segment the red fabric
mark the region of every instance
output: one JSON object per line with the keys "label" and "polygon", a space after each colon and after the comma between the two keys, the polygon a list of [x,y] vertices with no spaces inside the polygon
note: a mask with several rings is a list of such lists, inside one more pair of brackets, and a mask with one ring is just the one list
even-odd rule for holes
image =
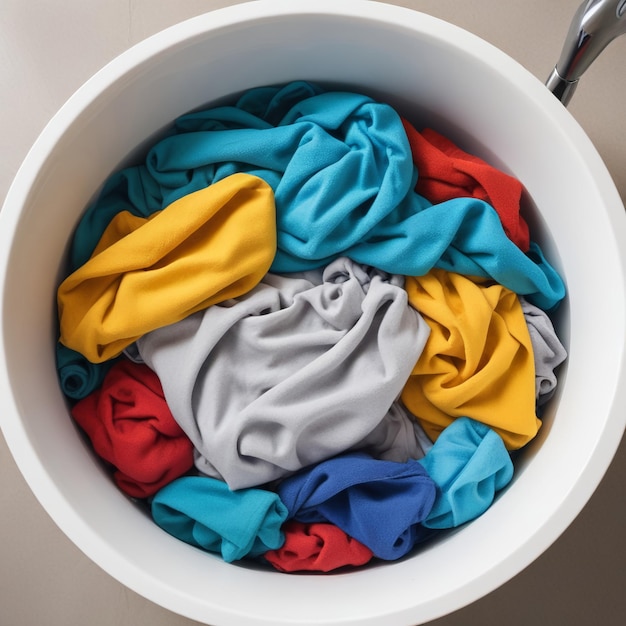
{"label": "red fabric", "polygon": [[280,549],[267,551],[263,557],[274,567],[282,572],[313,571],[327,572],[345,566],[358,566],[363,565],[370,561],[373,555],[371,550],[356,540],[350,537],[340,529],[332,524],[326,523],[312,523],[308,524],[291,520],[282,525],[285,536],[285,543]]}
{"label": "red fabric", "polygon": [[520,204],[523,186],[517,179],[499,170],[477,157],[464,152],[448,139],[431,129],[425,129],[420,133],[407,121],[403,119],[403,124],[410,144],[414,162],[418,171],[418,180],[415,191],[433,203],[437,204],[456,197],[473,197],[488,202],[497,212],[507,235],[522,251],[527,252],[530,246],[529,229],[527,224],[520,214]]}
{"label": "red fabric", "polygon": [[119,488],[132,497],[144,498],[153,494],[165,485],[187,472],[193,465],[193,445],[173,418],[165,400],[158,376],[149,367],[125,359],[114,364],[106,376],[101,387],[77,403],[72,410],[72,416],[89,437],[97,454],[115,467],[114,479]]}

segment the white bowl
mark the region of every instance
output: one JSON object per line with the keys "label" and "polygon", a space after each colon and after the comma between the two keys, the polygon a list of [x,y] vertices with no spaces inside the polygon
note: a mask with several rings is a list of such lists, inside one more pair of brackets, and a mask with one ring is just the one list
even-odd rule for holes
{"label": "white bowl", "polygon": [[[440,617],[485,595],[522,570],[564,531],[594,492],[615,452],[626,422],[626,389],[623,385],[626,317],[625,292],[626,219],[620,198],[600,157],[577,123],[544,86],[512,59],[473,35],[434,18],[407,9],[360,0],[294,1],[262,0],[199,16],[154,36],[120,56],[89,80],[52,119],[29,153],[17,175],[0,214],[1,336],[0,397],[3,432],[17,463],[42,506],[79,548],[119,582],[170,610],[207,624],[417,624]],[[570,356],[538,437],[524,450],[511,485],[482,517],[403,560],[344,574],[292,576],[224,562],[168,536],[114,486],[76,430],[58,385],[54,361],[55,297],[71,233],[83,209],[110,173],[134,159],[175,116],[259,85],[284,82],[302,78],[365,92],[391,104],[417,124],[431,125],[465,148],[520,178],[527,191],[524,203],[534,236],[567,282],[568,295],[556,323]]]}

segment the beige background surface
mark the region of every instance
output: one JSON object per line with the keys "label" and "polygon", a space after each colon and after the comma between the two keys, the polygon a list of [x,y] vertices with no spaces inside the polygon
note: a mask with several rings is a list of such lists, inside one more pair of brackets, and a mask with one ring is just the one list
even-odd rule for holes
{"label": "beige background surface", "polygon": [[[76,88],[117,54],[146,37],[181,20],[235,2],[224,0],[0,0],[0,201],[4,197],[22,159],[44,125]],[[60,532],[35,499],[17,469],[3,439],[0,439],[0,626],[191,626],[194,622],[164,610],[123,587],[93,564]],[[622,626],[626,621],[626,448],[623,443],[610,469],[591,501],[574,523],[548,551],[521,574],[484,599],[435,622],[432,626],[527,626],[531,625],[574,626]],[[393,3],[417,9],[464,27],[506,51],[543,81],[558,58],[565,31],[580,0],[404,0]],[[626,36],[614,41],[584,76],[569,108],[598,148],[614,178],[622,197],[626,201]],[[593,415],[589,416],[589,427],[593,429]]]}

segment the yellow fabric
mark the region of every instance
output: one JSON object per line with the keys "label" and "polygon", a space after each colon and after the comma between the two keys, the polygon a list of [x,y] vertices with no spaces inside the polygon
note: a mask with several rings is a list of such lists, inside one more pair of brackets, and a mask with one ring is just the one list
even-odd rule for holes
{"label": "yellow fabric", "polygon": [[246,174],[235,174],[219,182],[181,198],[146,220],[121,211],[111,222],[103,234],[90,260],[68,277],[59,287],[57,296],[60,325],[60,341],[96,364],[115,357],[134,341],[149,331],[176,322],[193,313],[216,303],[242,295],[252,289],[268,271],[276,252],[276,229],[274,196],[271,187],[260,178]]}
{"label": "yellow fabric", "polygon": [[535,411],[535,373],[532,343],[519,299],[515,293],[486,279],[470,278],[435,268],[423,277],[408,277],[405,284],[410,304],[421,313],[432,330],[425,347],[402,393],[402,400],[433,441],[455,417],[467,416],[488,425],[501,435],[508,449],[520,448],[533,438],[541,425]]}

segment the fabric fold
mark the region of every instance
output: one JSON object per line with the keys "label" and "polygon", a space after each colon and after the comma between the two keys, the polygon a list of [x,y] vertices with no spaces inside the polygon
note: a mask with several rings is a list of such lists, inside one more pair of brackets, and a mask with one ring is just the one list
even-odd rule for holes
{"label": "fabric fold", "polygon": [[207,477],[187,476],[178,479],[161,489],[151,501],[151,511],[154,521],[168,533],[187,543],[208,551],[220,554],[224,561],[231,562],[245,558],[255,558],[272,549],[280,548],[284,542],[284,535],[281,529],[288,511],[275,493],[259,489],[246,489],[232,492],[222,481]]}
{"label": "fabric fold", "polygon": [[536,415],[534,358],[532,344],[520,301],[515,293],[496,283],[440,270],[434,270],[425,276],[407,278],[406,287],[410,304],[423,316],[431,330],[428,341],[402,392],[403,404],[419,421],[431,440],[435,441],[443,429],[456,418],[466,416],[490,426],[502,437],[508,449],[519,449],[535,436],[541,424]]}
{"label": "fabric fold", "polygon": [[567,351],[557,335],[551,320],[547,313],[529,302],[521,296],[520,301],[531,339],[535,366],[535,394],[538,407],[543,407],[555,393],[558,381],[557,380],[556,370],[567,358]]}
{"label": "fabric fold", "polygon": [[419,461],[438,488],[435,502],[426,519],[422,522],[425,527],[435,529],[453,528],[477,518],[490,507],[497,493],[510,483],[514,472],[513,464],[501,438],[491,429],[485,425],[462,416],[450,424],[440,435],[430,451]]}
{"label": "fabric fold", "polygon": [[460,197],[471,197],[480,199],[491,205],[497,212],[507,236],[524,252],[528,251],[530,244],[529,228],[521,213],[521,202],[523,187],[519,180],[492,166],[476,156],[464,152],[449,139],[429,127],[419,132],[404,118],[403,121],[419,176],[414,190],[435,204]]}
{"label": "fabric fold", "polygon": [[413,459],[421,459],[433,445],[421,426],[399,401],[395,401],[392,405],[382,421],[363,439],[351,448],[354,450],[361,450],[377,459],[403,463]]}
{"label": "fabric fold", "polygon": [[146,366],[121,359],[114,364],[106,375],[102,385],[77,403],[71,410],[72,417],[87,434],[97,455],[115,467],[113,477],[118,487],[132,497],[145,498],[153,494],[163,486],[189,471],[193,466],[193,446],[172,416],[164,397],[161,385],[155,373]]}
{"label": "fabric fold", "polygon": [[285,537],[285,542],[281,548],[266,552],[263,556],[264,560],[269,563],[276,569],[282,572],[316,571],[327,572],[346,567],[355,567],[365,565],[374,557],[371,550],[345,533],[334,525],[325,523],[304,524],[290,520],[283,525],[283,530]]}
{"label": "fabric fold", "polygon": [[277,492],[288,511],[288,518],[305,523],[331,523],[369,548],[375,556],[387,560],[395,560],[405,555],[419,543],[430,536],[430,532],[420,524],[428,515],[436,498],[436,486],[418,460],[404,463],[377,460],[362,452],[352,452],[335,457],[284,479],[277,487]]}
{"label": "fabric fold", "polygon": [[96,364],[89,361],[81,354],[57,342],[55,349],[55,357],[58,376],[61,388],[65,396],[73,400],[82,399],[100,387],[107,373],[115,360],[108,361]]}

